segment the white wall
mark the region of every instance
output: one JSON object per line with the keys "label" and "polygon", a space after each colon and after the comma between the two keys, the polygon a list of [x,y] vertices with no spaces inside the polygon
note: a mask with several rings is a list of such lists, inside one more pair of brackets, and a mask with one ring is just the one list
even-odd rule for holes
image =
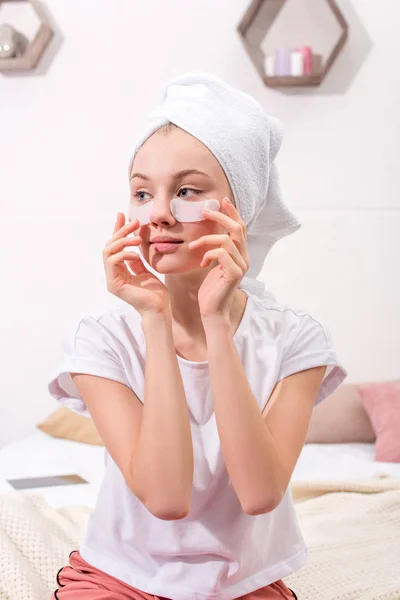
{"label": "white wall", "polygon": [[128,200],[127,165],[135,134],[148,111],[159,101],[160,88],[166,80],[189,70],[212,71],[256,97],[267,111],[280,117],[286,125],[286,137],[279,158],[282,182],[287,202],[305,224],[302,229],[273,248],[262,275],[281,300],[305,307],[322,318],[330,328],[340,357],[349,371],[349,381],[399,377],[400,338],[398,261],[400,253],[400,164],[400,78],[398,68],[400,3],[396,0],[341,0],[339,4],[350,21],[350,41],[322,88],[293,94],[266,89],[258,77],[235,29],[250,0],[168,0],[112,0],[47,0],[48,7],[62,34],[56,37],[38,74],[27,76],[0,76],[0,252],[1,335],[0,444],[24,434],[57,406],[47,393],[47,383],[57,362],[60,340],[67,326],[83,313],[99,309],[115,300],[106,290],[101,251],[112,230],[117,211],[123,211]]}

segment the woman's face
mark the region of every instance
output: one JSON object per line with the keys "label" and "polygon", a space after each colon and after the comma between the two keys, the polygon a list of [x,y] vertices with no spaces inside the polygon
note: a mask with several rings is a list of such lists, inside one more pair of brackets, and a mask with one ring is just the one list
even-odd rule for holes
{"label": "woman's face", "polygon": [[[209,149],[196,138],[181,129],[176,128],[168,132],[162,131],[155,132],[143,145],[135,156],[130,175],[130,203],[137,205],[153,200],[154,208],[149,225],[142,225],[136,233],[142,237],[141,252],[152,268],[163,274],[187,272],[198,268],[204,254],[210,247],[190,250],[187,243],[205,235],[226,232],[220,225],[208,220],[191,223],[178,222],[171,212],[170,204],[172,197],[183,198],[189,201],[216,199],[220,201],[226,196],[233,200],[232,192],[222,167]],[[151,242],[156,236],[167,236],[184,241],[171,253],[164,253]]]}

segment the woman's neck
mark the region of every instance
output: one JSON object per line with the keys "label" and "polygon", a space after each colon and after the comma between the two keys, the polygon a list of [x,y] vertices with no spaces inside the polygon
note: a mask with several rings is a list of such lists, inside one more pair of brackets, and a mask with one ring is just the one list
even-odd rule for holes
{"label": "woman's neck", "polygon": [[[202,282],[208,273],[203,271],[199,274],[179,275],[165,275],[165,283],[169,292],[174,340],[177,351],[185,358],[189,360],[203,360],[206,352],[206,339],[198,302],[198,292]],[[230,311],[230,318],[232,329],[232,335],[235,333],[241,321],[246,306],[247,296],[242,290],[238,289],[235,294]],[[191,357],[196,354],[197,358],[188,358],[189,353]]]}

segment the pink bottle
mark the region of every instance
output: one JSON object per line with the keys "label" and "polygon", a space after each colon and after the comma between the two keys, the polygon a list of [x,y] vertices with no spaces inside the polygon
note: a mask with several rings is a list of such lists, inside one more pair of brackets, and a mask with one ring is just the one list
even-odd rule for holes
{"label": "pink bottle", "polygon": [[304,73],[304,75],[311,75],[312,73],[312,51],[311,47],[307,46],[297,48],[297,51],[302,53],[303,57]]}

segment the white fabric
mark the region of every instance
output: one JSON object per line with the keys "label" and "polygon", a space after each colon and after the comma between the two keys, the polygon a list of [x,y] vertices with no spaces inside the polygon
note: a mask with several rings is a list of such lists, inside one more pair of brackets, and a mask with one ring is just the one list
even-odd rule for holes
{"label": "white fabric", "polygon": [[307,481],[343,481],[353,480],[359,478],[370,478],[379,476],[392,477],[400,479],[400,463],[380,462],[375,461],[376,450],[375,443],[337,443],[335,444],[306,444],[303,448],[292,475],[292,481],[296,482]]}
{"label": "white fabric", "polygon": [[[179,521],[163,521],[153,516],[129,490],[117,466],[110,457],[96,507],[90,521],[80,550],[83,557],[98,568],[143,591],[180,600],[233,599],[287,576],[305,564],[308,554],[297,523],[289,489],[277,508],[269,514],[250,516],[244,513],[233,489],[223,459],[213,407],[207,362],[193,362],[177,356],[186,394],[193,440],[195,467],[190,515]],[[249,294],[243,318],[233,339],[261,412],[277,381],[301,370],[321,365],[329,365],[316,401],[321,403],[343,380],[346,373],[339,363],[328,332],[320,323],[307,314]],[[87,373],[116,380],[130,387],[143,403],[144,397],[145,341],[139,314],[128,305],[101,314],[83,317],[75,328],[64,339],[62,361],[49,384],[49,392],[61,403],[86,416],[90,414],[70,376],[71,372]]]}
{"label": "white fabric", "polygon": [[[400,478],[359,481],[291,484],[296,512],[310,555],[307,567],[285,578],[285,583],[297,593],[299,600],[400,600],[399,566],[400,544],[398,532],[400,528]],[[6,600],[47,600],[59,586],[55,574],[67,563],[70,552],[77,549],[90,512],[88,507],[72,506],[56,509],[48,506],[41,496],[18,492],[0,497],[0,598]]]}
{"label": "white fabric", "polygon": [[[69,504],[82,504],[91,508],[95,506],[100,485],[104,475],[105,461],[105,447],[97,446],[51,437],[38,429],[22,439],[12,442],[0,449],[0,494],[14,490],[8,480],[74,474],[81,476],[87,483],[38,488],[34,488],[24,493],[40,494],[51,505],[55,507],[65,506]],[[32,461],[26,458],[32,456]]]}
{"label": "white fabric", "polygon": [[[250,267],[243,282],[244,290],[247,279],[255,279],[259,274],[269,251],[279,239],[299,229],[300,223],[283,202],[275,159],[282,142],[283,128],[279,120],[268,115],[263,108],[253,97],[231,86],[216,75],[199,72],[185,74],[167,83],[163,91],[163,102],[150,113],[138,137],[129,166],[130,172],[135,155],[143,144],[156,130],[170,121],[204,143],[218,160],[225,173],[231,187],[238,210],[247,227]],[[262,294],[263,284],[258,288]]]}
{"label": "white fabric", "polygon": [[[70,485],[60,487],[38,488],[32,489],[29,493],[42,496],[50,505],[56,508],[73,504],[80,504],[94,508],[102,479],[104,475],[104,459],[105,451],[103,447],[54,438],[37,430],[22,439],[13,442],[0,449],[0,494],[12,492],[14,488],[8,483],[8,479],[34,477],[76,473],[89,482],[88,484]],[[292,476],[292,482],[311,481],[317,482],[326,481],[328,475],[330,481],[345,481],[361,478],[368,478],[382,475],[400,478],[400,463],[391,463],[375,462],[375,443],[347,443],[345,444],[306,444],[303,448]],[[27,462],[27,456],[36,458]]]}

